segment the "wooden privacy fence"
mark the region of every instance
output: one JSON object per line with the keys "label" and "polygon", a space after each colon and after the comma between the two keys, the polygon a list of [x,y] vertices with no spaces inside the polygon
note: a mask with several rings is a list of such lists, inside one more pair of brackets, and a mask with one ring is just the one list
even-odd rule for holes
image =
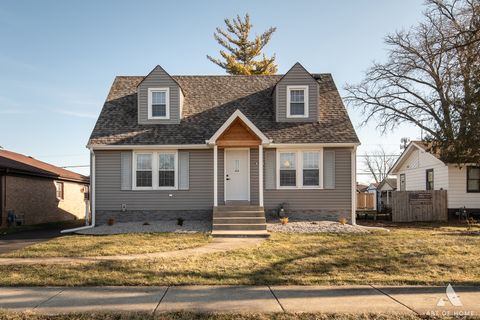
{"label": "wooden privacy fence", "polygon": [[375,194],[373,193],[363,192],[365,193],[357,193],[357,210],[375,210]]}
{"label": "wooden privacy fence", "polygon": [[447,196],[447,190],[435,190],[433,191],[394,191],[392,199],[392,222],[432,221],[445,221],[448,219]]}

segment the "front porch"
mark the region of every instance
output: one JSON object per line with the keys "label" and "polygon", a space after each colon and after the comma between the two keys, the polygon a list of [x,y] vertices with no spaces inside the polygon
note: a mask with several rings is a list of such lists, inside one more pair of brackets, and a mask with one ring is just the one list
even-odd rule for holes
{"label": "front porch", "polygon": [[214,169],[213,176],[214,185],[213,222],[213,236],[267,236],[264,206],[263,165],[263,146],[269,144],[268,138],[238,110],[237,110],[212,137],[207,143],[213,147],[213,165]]}

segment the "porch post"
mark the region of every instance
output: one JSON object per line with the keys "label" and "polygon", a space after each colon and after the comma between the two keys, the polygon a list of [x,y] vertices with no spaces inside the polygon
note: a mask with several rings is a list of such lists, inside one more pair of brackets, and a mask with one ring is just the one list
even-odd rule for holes
{"label": "porch post", "polygon": [[261,143],[259,146],[259,206],[262,207],[264,206],[263,185],[263,146]]}
{"label": "porch post", "polygon": [[214,145],[214,157],[213,161],[214,171],[214,195],[214,207],[217,207],[218,205],[218,146],[216,145]]}

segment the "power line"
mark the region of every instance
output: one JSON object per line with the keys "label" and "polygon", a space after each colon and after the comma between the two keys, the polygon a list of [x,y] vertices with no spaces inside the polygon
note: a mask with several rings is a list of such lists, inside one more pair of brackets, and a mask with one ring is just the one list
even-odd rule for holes
{"label": "power line", "polygon": [[75,168],[86,167],[90,167],[90,165],[72,165],[70,166],[61,166],[61,168]]}

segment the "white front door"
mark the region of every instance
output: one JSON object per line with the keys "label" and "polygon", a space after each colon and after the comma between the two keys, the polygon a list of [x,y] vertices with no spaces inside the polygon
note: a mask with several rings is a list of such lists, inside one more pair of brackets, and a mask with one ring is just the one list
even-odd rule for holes
{"label": "white front door", "polygon": [[249,150],[247,149],[225,149],[225,201],[234,200],[249,200]]}

